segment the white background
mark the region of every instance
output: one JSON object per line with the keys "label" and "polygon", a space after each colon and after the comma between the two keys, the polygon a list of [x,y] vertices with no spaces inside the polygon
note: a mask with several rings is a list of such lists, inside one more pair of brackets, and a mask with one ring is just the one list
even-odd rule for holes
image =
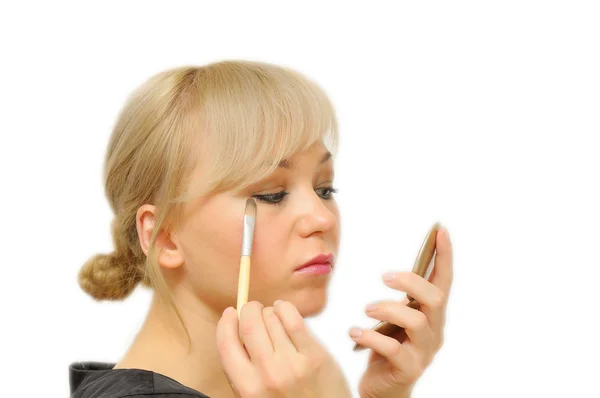
{"label": "white background", "polygon": [[0,6],[0,105],[1,239],[2,255],[0,369],[3,396],[68,396],[68,364],[81,360],[118,361],[143,320],[150,295],[141,289],[123,303],[96,303],[80,290],[75,279],[82,263],[93,254],[112,250],[109,229],[112,215],[105,200],[101,178],[104,151],[116,115],[130,91],[149,76],[168,67],[230,59],[250,59],[289,65],[321,83],[337,108],[341,129],[341,144],[337,167],[343,234],[339,266],[331,285],[330,302],[323,315],[308,322],[341,362],[354,387],[361,375],[368,352],[354,353],[346,331],[351,325],[369,326],[375,323],[362,313],[366,303],[400,296],[381,284],[380,274],[390,269],[409,270],[426,231],[437,219],[449,228],[455,248],[455,281],[449,308],[446,343],[417,386],[414,397],[597,397],[600,353],[598,318],[599,238],[600,27],[597,1],[495,1],[362,2],[360,6],[322,2],[96,2],[21,2]]}

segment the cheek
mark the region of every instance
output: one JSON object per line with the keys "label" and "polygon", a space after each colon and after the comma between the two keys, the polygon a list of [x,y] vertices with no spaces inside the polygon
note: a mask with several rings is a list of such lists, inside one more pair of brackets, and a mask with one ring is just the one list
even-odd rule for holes
{"label": "cheek", "polygon": [[264,219],[259,221],[256,226],[254,235],[252,261],[255,266],[256,271],[265,277],[272,274],[273,269],[281,268],[284,264],[286,260],[284,257],[289,241],[288,236],[283,228],[274,221],[268,221]]}
{"label": "cheek", "polygon": [[241,251],[242,233],[242,217],[221,209],[217,209],[207,206],[205,211],[188,220],[188,227],[184,230],[183,243],[183,250],[187,266],[195,284],[202,284],[208,281],[212,281],[221,286],[226,283],[230,284],[237,276]]}
{"label": "cheek", "polygon": [[341,229],[341,221],[339,209],[337,205],[337,203],[333,202],[331,210],[334,215],[336,221],[335,224],[332,229],[332,234],[331,232],[333,242],[335,246],[335,249],[337,252],[339,245]]}

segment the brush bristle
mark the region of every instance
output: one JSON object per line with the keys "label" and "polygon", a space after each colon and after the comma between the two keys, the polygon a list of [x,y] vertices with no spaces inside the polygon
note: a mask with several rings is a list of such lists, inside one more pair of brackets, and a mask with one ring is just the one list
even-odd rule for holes
{"label": "brush bristle", "polygon": [[253,198],[249,198],[246,202],[245,215],[249,217],[256,217],[257,208],[256,203]]}

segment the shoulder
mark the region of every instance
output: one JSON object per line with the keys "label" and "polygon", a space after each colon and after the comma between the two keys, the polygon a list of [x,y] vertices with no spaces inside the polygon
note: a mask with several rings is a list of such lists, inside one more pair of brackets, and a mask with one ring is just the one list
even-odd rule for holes
{"label": "shoulder", "polygon": [[207,396],[176,381],[164,375],[147,370],[137,369],[113,369],[114,364],[97,362],[76,362],[69,365],[70,398],[141,398],[148,397],[157,398],[161,397],[186,398],[208,398]]}

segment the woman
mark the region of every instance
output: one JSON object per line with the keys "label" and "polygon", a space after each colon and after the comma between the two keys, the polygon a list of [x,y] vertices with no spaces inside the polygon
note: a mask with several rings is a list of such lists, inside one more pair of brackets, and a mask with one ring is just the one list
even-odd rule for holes
{"label": "woman", "polygon": [[[337,125],[332,105],[320,87],[292,70],[258,62],[221,62],[199,67],[180,67],[154,75],[131,95],[118,118],[108,148],[105,167],[106,194],[116,217],[113,223],[114,253],[92,257],[82,268],[78,277],[82,289],[98,300],[123,300],[139,282],[154,289],[153,300],[143,327],[119,363],[73,363],[70,368],[72,397],[142,397],[146,396],[211,397],[352,397],[338,364],[308,331],[303,319],[323,311],[330,274],[301,273],[298,269],[320,255],[335,269],[340,233],[339,215],[335,200],[333,157],[337,139]],[[437,236],[438,252],[431,283],[411,273],[401,273],[388,284],[411,295],[422,303],[422,313],[405,307],[405,302],[383,302],[370,316],[406,327],[408,338],[404,343],[368,330],[351,338],[374,351],[358,391],[362,397],[408,397],[415,382],[441,346],[446,303],[451,283],[452,253],[446,231]],[[242,307],[239,321],[235,310],[244,209],[248,197],[257,200],[258,212],[252,255],[250,302]]]}

